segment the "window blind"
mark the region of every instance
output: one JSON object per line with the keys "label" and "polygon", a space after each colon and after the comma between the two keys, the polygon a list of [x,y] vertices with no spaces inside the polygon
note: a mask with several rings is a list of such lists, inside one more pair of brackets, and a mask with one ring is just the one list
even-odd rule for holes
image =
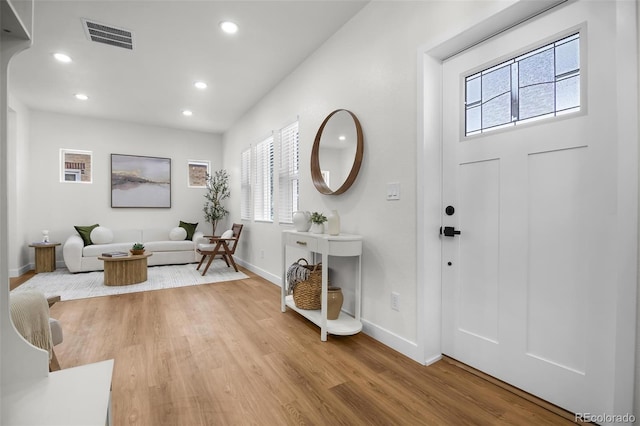
{"label": "window blind", "polygon": [[250,220],[251,218],[251,183],[250,179],[251,161],[251,149],[249,148],[241,153],[241,219]]}
{"label": "window blind", "polygon": [[299,199],[299,145],[298,122],[297,121],[283,128],[279,132],[279,151],[280,155],[279,160],[279,198],[278,202],[279,210],[279,223],[293,223],[293,212],[298,211]]}
{"label": "window blind", "polygon": [[261,221],[273,221],[273,180],[274,158],[273,135],[265,140],[257,144],[254,149],[254,185],[253,190],[254,212],[254,220]]}

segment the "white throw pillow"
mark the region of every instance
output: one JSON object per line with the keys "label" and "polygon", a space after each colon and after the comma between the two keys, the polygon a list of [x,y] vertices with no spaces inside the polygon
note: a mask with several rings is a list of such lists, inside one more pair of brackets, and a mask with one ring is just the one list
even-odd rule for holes
{"label": "white throw pillow", "polygon": [[172,241],[178,241],[185,240],[187,236],[187,233],[185,229],[181,227],[175,227],[170,231],[169,235],[169,239]]}
{"label": "white throw pillow", "polygon": [[233,238],[233,230],[226,230],[221,236],[221,238],[225,239],[229,238]]}
{"label": "white throw pillow", "polygon": [[93,244],[110,244],[113,240],[113,232],[109,228],[98,226],[91,231],[90,237]]}

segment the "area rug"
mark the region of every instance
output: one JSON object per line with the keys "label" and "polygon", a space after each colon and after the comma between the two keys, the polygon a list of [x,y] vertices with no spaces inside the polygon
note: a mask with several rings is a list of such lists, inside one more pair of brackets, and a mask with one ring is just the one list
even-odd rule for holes
{"label": "area rug", "polygon": [[46,297],[59,295],[62,301],[110,295],[122,294],[173,288],[236,280],[248,278],[246,274],[234,271],[233,267],[228,267],[222,259],[216,259],[210,267],[206,275],[202,276],[196,269],[197,264],[157,266],[148,267],[148,280],[142,283],[123,286],[104,286],[104,272],[71,273],[66,269],[58,269],[53,272],[45,273],[39,273],[12,291],[19,292],[30,290],[36,290],[44,293]]}

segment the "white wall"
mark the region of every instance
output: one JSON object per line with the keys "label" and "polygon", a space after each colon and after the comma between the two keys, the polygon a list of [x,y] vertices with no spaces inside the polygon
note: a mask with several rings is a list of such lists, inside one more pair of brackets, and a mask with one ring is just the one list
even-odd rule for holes
{"label": "white wall", "polygon": [[[417,51],[419,46],[438,41],[481,20],[513,2],[372,2],[367,6],[249,112],[224,135],[224,162],[232,176],[231,217],[240,217],[239,178],[240,153],[267,132],[283,125],[292,117],[299,116],[301,152],[301,210],[330,212],[333,208],[339,211],[343,232],[364,235],[363,272],[363,315],[365,331],[390,346],[421,362],[425,361],[418,347],[417,322],[417,220],[416,209],[417,173],[416,169],[417,107]],[[338,108],[350,109],[359,118],[364,132],[365,150],[361,171],[353,187],[345,194],[338,196],[323,196],[314,189],[309,170],[309,159],[315,134],[326,115]],[[280,225],[247,221],[243,233],[244,244],[238,249],[239,257],[257,272],[275,281],[281,277]],[[398,201],[386,201],[387,182],[400,182],[402,198]],[[390,304],[391,291],[400,293],[400,311],[392,310]],[[437,166],[439,159],[435,157],[432,161]],[[434,228],[432,238],[438,238]]]}
{"label": "white wall", "polygon": [[[64,242],[69,235],[75,233],[73,225],[87,225],[98,223],[107,227],[124,229],[177,226],[180,220],[200,223],[198,229],[211,233],[211,227],[204,222],[202,211],[205,189],[187,187],[187,160],[209,160],[213,171],[222,168],[222,151],[221,136],[212,134],[186,131],[32,110],[29,119],[29,137],[27,169],[28,183],[23,192],[27,197],[27,212],[25,216],[23,238],[17,247],[12,247],[10,252],[21,251],[31,242],[41,240],[41,230],[49,229],[51,241]],[[110,157],[111,153],[171,158],[172,191],[170,209],[110,208]],[[61,183],[59,152],[61,148],[93,151],[93,184]],[[29,250],[29,262],[33,263],[34,252]],[[62,260],[60,247],[57,258],[59,265]]]}
{"label": "white wall", "polygon": [[29,180],[28,156],[29,138],[29,109],[15,98],[10,97],[8,150],[7,155],[9,159],[7,174],[13,178],[9,180],[8,194],[9,204],[9,245],[12,249],[9,255],[9,270],[11,276],[17,276],[28,271],[29,248],[21,243],[26,240],[26,220],[28,209],[27,203],[29,191],[27,184]]}

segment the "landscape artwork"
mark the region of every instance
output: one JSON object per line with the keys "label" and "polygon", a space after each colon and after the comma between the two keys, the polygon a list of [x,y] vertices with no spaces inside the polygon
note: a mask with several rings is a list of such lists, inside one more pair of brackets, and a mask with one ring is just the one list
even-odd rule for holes
{"label": "landscape artwork", "polygon": [[111,207],[116,208],[171,208],[171,158],[165,158],[115,154],[111,154]]}

